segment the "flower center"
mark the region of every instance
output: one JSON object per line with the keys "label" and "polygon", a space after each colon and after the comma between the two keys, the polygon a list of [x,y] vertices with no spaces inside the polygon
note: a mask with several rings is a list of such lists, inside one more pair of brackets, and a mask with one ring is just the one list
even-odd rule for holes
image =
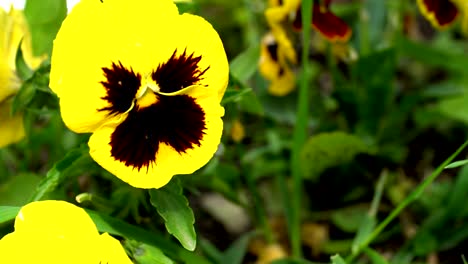
{"label": "flower center", "polygon": [[136,105],[140,108],[144,108],[154,104],[158,102],[157,94],[160,90],[160,88],[155,81],[152,80],[148,78],[144,82],[138,90],[135,97],[136,97]]}
{"label": "flower center", "polygon": [[186,51],[178,53],[176,49],[167,61],[158,65],[148,76],[133,71],[131,67],[125,66],[121,63],[113,63],[111,67],[102,68],[106,81],[100,82],[107,91],[107,96],[101,98],[109,102],[109,107],[98,109],[101,111],[106,110],[112,115],[123,113],[128,113],[124,120],[117,126],[111,136],[110,144],[112,157],[138,170],[152,166],[156,164],[156,157],[161,144],[165,144],[180,154],[201,145],[207,128],[205,112],[195,99],[188,94],[182,94],[177,92],[200,82],[209,67],[203,68],[199,65],[202,58]]}

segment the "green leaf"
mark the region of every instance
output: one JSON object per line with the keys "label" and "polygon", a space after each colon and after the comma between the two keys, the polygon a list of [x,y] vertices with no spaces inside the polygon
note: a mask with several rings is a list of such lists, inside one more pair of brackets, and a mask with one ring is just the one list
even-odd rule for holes
{"label": "green leaf", "polygon": [[357,63],[353,70],[356,81],[354,85],[358,95],[358,103],[357,105],[359,117],[359,122],[356,129],[366,135],[376,135],[383,119],[389,112],[393,102],[394,93],[393,80],[395,78],[396,58],[394,49],[385,50],[373,53],[366,57],[362,57]]}
{"label": "green leaf", "polygon": [[448,169],[460,167],[468,163],[468,159],[463,160],[457,161],[451,163],[445,167],[444,168],[444,169]]}
{"label": "green leaf", "polygon": [[179,240],[183,247],[192,251],[196,248],[196,235],[194,227],[195,218],[186,198],[183,194],[182,188],[178,179],[172,179],[167,185],[160,189],[153,189],[149,191],[151,197],[150,202],[156,208],[158,213],[164,220],[167,231]]}
{"label": "green leaf", "polygon": [[203,254],[204,255],[215,263],[221,263],[223,258],[223,255],[221,251],[216,248],[216,246],[212,244],[209,240],[203,238],[199,240],[199,245],[202,250]]}
{"label": "green leaf", "polygon": [[260,115],[264,115],[264,110],[262,105],[255,93],[251,92],[252,93],[246,93],[243,97],[243,98],[240,102],[240,107],[242,110],[252,114]]}
{"label": "green leaf", "polygon": [[28,198],[26,194],[34,192],[38,183],[40,182],[40,176],[30,173],[23,173],[10,178],[6,181],[0,184],[0,204],[4,205],[15,206],[22,206],[28,202]]}
{"label": "green leaf", "polygon": [[253,233],[246,233],[236,240],[224,253],[222,258],[221,259],[223,260],[222,264],[241,264],[244,257],[247,251],[247,248],[250,240],[253,235]]}
{"label": "green leaf", "polygon": [[359,245],[361,245],[363,241],[365,241],[372,232],[375,227],[377,223],[377,222],[376,218],[366,213],[364,216],[363,221],[362,221],[354,239],[351,248],[352,252],[357,252],[358,248],[359,250]]}
{"label": "green leaf", "polygon": [[30,79],[23,83],[18,92],[13,98],[12,111],[13,114],[23,111],[27,106],[33,99],[36,94],[37,89],[36,88],[36,84],[35,86],[34,82]]}
{"label": "green leaf", "polygon": [[38,56],[44,54],[51,54],[53,40],[54,40],[63,20],[67,14],[67,9],[66,0],[43,0],[39,1],[35,0],[28,0],[25,5],[24,12],[28,22],[32,38],[33,53]]}
{"label": "green leaf", "polygon": [[377,183],[376,188],[369,212],[365,213],[363,220],[360,224],[359,228],[353,241],[351,248],[352,253],[357,253],[361,244],[370,236],[377,223],[376,215],[379,207],[382,196],[384,191],[384,187],[387,180],[387,171],[383,171]]}
{"label": "green leaf", "polygon": [[468,262],[466,260],[464,255],[460,256],[462,257],[462,260],[464,264],[468,264]]}
{"label": "green leaf", "polygon": [[415,42],[403,37],[399,37],[396,42],[397,48],[400,53],[406,56],[411,57],[427,65],[442,67],[451,70],[463,73],[466,73],[468,70],[468,56],[462,53],[458,54],[452,52],[448,49],[435,48],[427,43],[425,42]]}
{"label": "green leaf", "polygon": [[247,87],[242,87],[244,88],[236,89],[232,88],[228,88],[225,93],[221,103],[223,105],[225,105],[232,102],[240,102],[245,95],[252,92],[252,89]]}
{"label": "green leaf", "polygon": [[22,50],[21,45],[22,47],[22,41],[24,40],[21,40],[18,46],[15,59],[16,72],[20,79],[24,81],[28,79],[32,76],[33,72],[32,69],[29,68],[24,59]]}
{"label": "green leaf", "polygon": [[71,167],[82,157],[87,153],[85,147],[79,147],[81,148],[74,149],[68,152],[63,159],[54,164],[54,166],[47,172],[46,176],[39,184],[35,192],[30,199],[30,201],[36,201],[40,200],[47,194],[53,191],[57,186],[60,183],[64,180],[67,175],[66,171]]}
{"label": "green leaf", "polygon": [[315,264],[312,262],[308,261],[304,259],[297,259],[289,258],[285,258],[283,259],[275,260],[270,263],[271,264]]}
{"label": "green leaf", "polygon": [[349,233],[357,231],[363,221],[364,221],[367,214],[367,209],[362,207],[351,207],[351,208],[340,210],[334,211],[331,215],[331,219],[334,224],[339,228],[344,231]]}
{"label": "green leaf", "polygon": [[[93,221],[100,232],[104,233],[106,232],[112,235],[117,236],[124,237],[125,239],[134,240],[160,249],[167,255],[174,259],[180,260],[184,263],[197,264],[212,264],[202,257],[187,250],[168,240],[163,234],[155,233],[127,223],[119,219],[90,210],[86,209],[86,211]],[[20,210],[20,207],[0,206],[0,224],[1,224],[13,221]]]}
{"label": "green leaf", "polygon": [[198,4],[193,2],[189,0],[184,1],[180,0],[178,1],[174,1],[177,6],[178,9],[180,14],[187,13],[197,13],[197,10]]}
{"label": "green leaf", "polygon": [[[383,1],[364,1],[363,5],[367,12],[365,16],[365,18],[361,18],[361,20],[368,19],[360,23],[366,23],[367,28],[362,29],[368,29],[369,40],[372,47],[377,47],[385,38],[381,36],[386,33],[385,30],[388,8],[387,3]],[[364,32],[358,31],[358,34],[366,33],[368,32]],[[367,14],[372,14],[368,16]]]}
{"label": "green leaf", "polygon": [[222,101],[222,105],[232,102],[238,102],[240,106],[241,110],[254,114],[259,115],[263,115],[264,113],[263,107],[258,98],[251,88],[245,85],[242,81],[238,80],[235,76],[231,75],[230,78],[230,83],[229,87],[235,87],[233,88],[228,88],[224,96]]}
{"label": "green leaf", "polygon": [[20,209],[20,207],[8,206],[0,206],[0,225],[13,221]]}
{"label": "green leaf", "polygon": [[202,257],[195,254],[181,247],[167,239],[167,237],[162,234],[151,232],[142,228],[129,224],[121,220],[90,210],[86,210],[89,215],[90,216],[100,232],[106,232],[112,235],[120,236],[129,239],[135,240],[158,248],[163,251],[166,255],[175,260],[181,260],[185,263],[196,264],[211,264]]}
{"label": "green leaf", "polygon": [[466,210],[464,210],[466,207],[466,195],[468,188],[468,166],[464,166],[460,171],[457,176],[455,180],[453,186],[453,190],[449,194],[446,205],[445,209],[447,210],[447,217],[454,219],[457,217],[461,217],[464,212],[466,215]]}
{"label": "green leaf", "polygon": [[339,255],[338,254],[331,257],[332,264],[346,264],[345,260]]}
{"label": "green leaf", "polygon": [[125,240],[125,247],[130,249],[133,257],[137,264],[174,264],[174,262],[164,254],[162,250],[156,247],[146,244],[131,240]]}
{"label": "green leaf", "polygon": [[51,64],[47,62],[42,64],[37,70],[31,73],[30,76],[28,72],[27,80],[23,82],[18,92],[13,99],[12,109],[12,113],[22,112],[27,109],[32,110],[41,110],[45,107],[51,109],[58,109],[58,99],[48,86],[49,82],[50,65]]}
{"label": "green leaf", "polygon": [[260,46],[256,45],[250,47],[231,61],[230,66],[230,73],[238,80],[243,83],[247,81],[256,71],[258,68],[258,63],[260,55]]}
{"label": "green leaf", "polygon": [[456,97],[452,97],[441,100],[439,102],[436,106],[436,109],[445,116],[468,124],[468,93],[465,93]]}
{"label": "green leaf", "polygon": [[313,180],[317,180],[321,172],[322,172],[328,168],[349,162],[359,153],[370,153],[371,151],[367,145],[357,136],[341,132],[332,132],[328,133],[322,133],[309,138],[304,147],[301,154],[301,164],[303,171],[305,177]]}
{"label": "green leaf", "polygon": [[388,261],[381,255],[376,251],[372,249],[367,247],[368,248],[364,248],[364,253],[369,257],[373,264],[388,264]]}

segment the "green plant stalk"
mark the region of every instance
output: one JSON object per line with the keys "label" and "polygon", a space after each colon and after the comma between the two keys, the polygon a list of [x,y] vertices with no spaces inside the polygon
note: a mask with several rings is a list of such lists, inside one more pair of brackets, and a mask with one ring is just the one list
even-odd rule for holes
{"label": "green plant stalk", "polygon": [[385,184],[387,180],[388,175],[388,171],[384,170],[378,180],[376,187],[375,195],[371,203],[369,214],[371,217],[375,217],[377,214],[378,209],[381,199],[384,189]]}
{"label": "green plant stalk", "polygon": [[260,195],[257,187],[255,183],[251,178],[249,174],[243,173],[245,179],[247,183],[247,186],[251,195],[255,216],[257,219],[258,223],[261,227],[266,240],[270,244],[275,242],[272,230],[268,222],[265,210],[262,205]]}
{"label": "green plant stalk", "polygon": [[38,201],[42,199],[46,195],[55,190],[58,185],[67,177],[67,172],[73,164],[77,163],[81,160],[86,158],[86,156],[83,156],[83,149],[80,147],[70,151],[65,155],[63,159],[55,163],[51,169],[47,172],[46,177],[41,180],[35,191],[29,200],[29,202]]}
{"label": "green plant stalk", "polygon": [[360,56],[365,57],[370,51],[369,28],[369,14],[367,9],[363,6],[360,10],[359,36],[360,48]]}
{"label": "green plant stalk", "polygon": [[[288,224],[290,235],[292,254],[293,258],[302,258],[301,245],[301,236],[300,231],[301,221],[301,217],[300,213],[301,209],[302,187],[302,176],[300,160],[300,154],[307,137],[308,118],[309,106],[309,78],[308,74],[309,70],[308,60],[309,52],[310,32],[309,27],[304,26],[302,32],[302,43],[303,47],[302,56],[302,76],[299,88],[298,101],[298,105],[296,117],[296,122],[293,134],[293,145],[292,152],[291,169],[293,184],[293,188],[291,196],[291,218]],[[312,0],[303,0],[301,6],[302,20],[304,25],[309,25],[308,21],[312,21],[312,11],[313,5]]]}
{"label": "green plant stalk", "polygon": [[389,223],[397,217],[401,212],[404,209],[412,202],[418,199],[424,191],[440,174],[449,163],[468,145],[468,139],[448,158],[433,171],[431,175],[424,180],[411,194],[407,197],[384,219],[382,223],[377,226],[374,230],[358,247],[356,251],[346,258],[346,262],[349,263],[356,257],[361,253],[361,251],[369,245],[386,227]]}
{"label": "green plant stalk", "polygon": [[[247,185],[251,198],[253,204],[253,208],[255,216],[257,222],[260,226],[266,239],[267,243],[271,244],[275,242],[275,240],[272,229],[268,222],[267,214],[263,205],[262,202],[261,196],[258,191],[255,180],[250,176],[253,176],[246,171],[245,170],[243,165],[240,161],[238,165],[242,175]],[[239,145],[237,145],[236,152],[239,162],[241,159],[242,153]]]}

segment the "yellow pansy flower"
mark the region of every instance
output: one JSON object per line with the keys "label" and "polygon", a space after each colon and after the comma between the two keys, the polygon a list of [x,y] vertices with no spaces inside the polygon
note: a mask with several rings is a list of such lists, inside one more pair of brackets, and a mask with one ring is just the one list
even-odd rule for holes
{"label": "yellow pansy flower", "polygon": [[264,78],[270,81],[268,92],[275,96],[284,96],[290,93],[295,87],[295,75],[291,67],[297,63],[297,55],[292,42],[284,25],[292,11],[299,7],[301,2],[298,0],[268,0],[268,7],[265,11],[265,16],[271,31],[264,36],[261,43],[261,51],[259,63],[259,71]]}
{"label": "yellow pansy flower", "polygon": [[430,21],[433,26],[438,29],[443,29],[447,28],[454,23],[459,16],[462,16],[461,26],[463,34],[468,34],[468,1],[464,0],[417,0],[418,5],[421,12],[426,19]]}
{"label": "yellow pansy flower", "polygon": [[442,29],[447,27],[453,23],[459,15],[459,11],[456,4],[451,0],[417,0],[418,5],[421,12],[430,22],[433,26],[439,29]]}
{"label": "yellow pansy flower", "polygon": [[120,242],[106,233],[100,235],[91,219],[83,209],[67,202],[50,200],[30,203],[22,207],[15,220],[15,231],[7,235],[0,240],[0,263],[17,264],[33,263],[38,264],[92,264],[104,263],[113,264],[132,264],[120,243]]}
{"label": "yellow pansy flower", "polygon": [[22,12],[11,7],[8,13],[0,7],[0,148],[20,140],[25,136],[23,124],[23,118],[21,112],[11,116],[11,110],[12,98],[16,93],[20,86],[20,81],[16,74],[15,59],[18,48],[22,39],[22,51],[25,60],[31,68],[35,68],[39,66],[44,57],[34,57],[32,51],[31,38],[26,20]]}
{"label": "yellow pansy flower", "polygon": [[284,96],[291,92],[295,87],[295,75],[292,68],[297,62],[298,58],[292,41],[289,33],[293,30],[300,31],[304,27],[311,26],[319,32],[325,39],[334,44],[347,42],[351,36],[352,32],[350,27],[330,10],[331,0],[314,0],[311,23],[303,23],[301,12],[301,0],[268,0],[268,7],[265,12],[265,16],[271,31],[262,40],[260,62],[259,68],[260,72],[270,83],[268,90],[272,95],[279,96]]}
{"label": "yellow pansy flower", "polygon": [[261,45],[261,49],[259,65],[259,70],[264,78],[270,81],[270,84],[268,88],[269,93],[275,96],[285,96],[295,89],[296,81],[295,75],[291,68],[292,62],[287,59],[281,48],[282,46],[274,37],[271,33],[264,36]]}
{"label": "yellow pansy flower", "polygon": [[209,23],[201,17],[189,14],[180,14],[172,0],[137,0],[133,1],[119,0],[83,0],[77,4],[64,21],[54,42],[51,61],[50,86],[60,99],[61,115],[66,125],[72,130],[79,133],[93,133],[88,143],[91,155],[98,164],[132,186],[143,188],[158,188],[164,185],[176,174],[190,174],[207,163],[217,150],[222,133],[224,109],[220,104],[228,82],[228,63],[223,45],[217,33]]}

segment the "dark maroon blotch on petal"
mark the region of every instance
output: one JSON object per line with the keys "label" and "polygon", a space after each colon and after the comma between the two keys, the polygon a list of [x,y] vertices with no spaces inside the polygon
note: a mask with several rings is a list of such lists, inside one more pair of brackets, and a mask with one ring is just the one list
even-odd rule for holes
{"label": "dark maroon blotch on petal", "polygon": [[160,144],[164,143],[170,146],[177,152],[181,154],[196,146],[200,146],[206,127],[205,114],[203,110],[195,101],[195,99],[187,95],[169,96],[157,95],[158,99],[157,103],[141,109],[137,106],[131,111],[125,121],[118,125],[111,136],[111,154],[115,159],[139,170],[144,167],[148,168],[153,165],[157,165],[156,155],[158,151]]}
{"label": "dark maroon blotch on petal", "polygon": [[185,49],[181,55],[177,55],[177,50],[175,50],[167,62],[160,64],[152,74],[152,78],[159,86],[161,92],[168,93],[172,93],[195,84],[203,79],[203,74],[210,68],[201,69],[198,65],[202,58],[201,56],[195,56],[193,53],[188,55]]}
{"label": "dark maroon blotch on petal", "polygon": [[105,88],[108,94],[101,99],[108,100],[109,106],[99,109],[101,112],[105,110],[110,112],[110,114],[116,114],[123,113],[129,110],[135,98],[135,96],[141,84],[141,75],[136,73],[130,68],[125,68],[121,62],[117,64],[113,62],[110,68],[106,67],[102,68],[106,81],[102,81],[101,83]]}

